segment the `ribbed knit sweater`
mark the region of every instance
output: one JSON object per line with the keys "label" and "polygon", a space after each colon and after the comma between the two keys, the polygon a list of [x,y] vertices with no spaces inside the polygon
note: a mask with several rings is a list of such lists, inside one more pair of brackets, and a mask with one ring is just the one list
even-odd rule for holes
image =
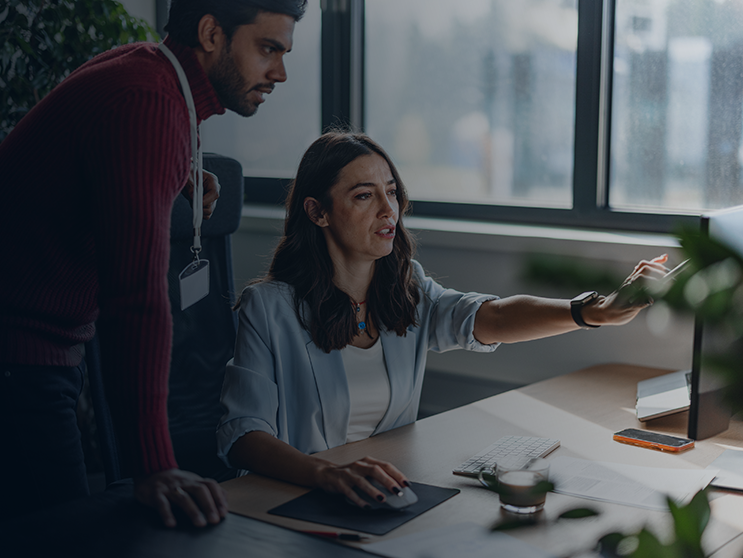
{"label": "ribbed knit sweater", "polygon": [[[172,327],[167,282],[170,218],[173,202],[187,180],[191,159],[189,117],[175,70],[154,44],[136,43],[103,53],[77,69],[27,114],[0,145],[0,197],[3,206],[0,227],[0,363],[70,366],[80,364],[82,344],[93,337],[96,325],[99,329],[106,386],[120,444],[134,475],[141,475],[177,467],[168,433],[167,412],[168,377],[172,340]],[[193,51],[166,38],[165,42],[179,59],[189,79],[199,121],[225,112]]]}

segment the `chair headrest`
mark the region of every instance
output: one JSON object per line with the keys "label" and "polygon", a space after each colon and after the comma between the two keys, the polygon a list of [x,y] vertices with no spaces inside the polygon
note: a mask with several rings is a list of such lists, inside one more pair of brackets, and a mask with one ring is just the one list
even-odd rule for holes
{"label": "chair headrest", "polygon": [[[204,153],[204,169],[218,176],[221,189],[216,209],[209,220],[204,220],[202,226],[202,237],[213,237],[226,236],[235,232],[239,226],[242,212],[243,201],[244,181],[241,165],[237,160],[216,154]],[[180,195],[175,200],[171,218],[171,240],[183,240],[193,238],[193,211],[184,196]]]}

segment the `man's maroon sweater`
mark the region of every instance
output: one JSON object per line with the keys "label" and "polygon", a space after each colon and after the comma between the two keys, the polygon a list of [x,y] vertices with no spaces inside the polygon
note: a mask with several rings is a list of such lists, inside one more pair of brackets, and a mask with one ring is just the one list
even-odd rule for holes
{"label": "man's maroon sweater", "polygon": [[[154,44],[136,43],[103,53],[77,69],[25,116],[0,146],[0,198],[2,202],[0,266],[0,363],[75,366],[82,360],[82,344],[93,337],[96,325],[99,329],[106,386],[122,448],[137,476],[177,467],[168,432],[166,407],[172,331],[167,282],[170,218],[173,202],[187,180],[191,158],[189,116],[175,70]],[[166,38],[165,44],[176,54],[189,79],[199,121],[225,112],[193,51]]]}

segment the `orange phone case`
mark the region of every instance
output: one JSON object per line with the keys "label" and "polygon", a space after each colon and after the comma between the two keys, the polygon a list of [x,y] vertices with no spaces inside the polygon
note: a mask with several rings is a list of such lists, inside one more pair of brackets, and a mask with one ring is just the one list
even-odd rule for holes
{"label": "orange phone case", "polygon": [[661,451],[678,453],[679,452],[685,451],[694,447],[694,442],[692,439],[689,443],[679,447],[670,446],[657,442],[653,442],[621,436],[614,434],[613,439],[618,442]]}

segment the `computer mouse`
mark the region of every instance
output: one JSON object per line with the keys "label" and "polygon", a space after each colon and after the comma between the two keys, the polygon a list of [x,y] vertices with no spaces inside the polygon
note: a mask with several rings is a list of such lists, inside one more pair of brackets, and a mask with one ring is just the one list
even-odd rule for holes
{"label": "computer mouse", "polygon": [[385,501],[381,502],[369,494],[357,487],[352,488],[358,495],[375,510],[380,509],[401,510],[415,504],[419,499],[410,487],[402,487],[402,492],[398,495],[390,491],[375,479],[367,477],[367,480],[385,496]]}

